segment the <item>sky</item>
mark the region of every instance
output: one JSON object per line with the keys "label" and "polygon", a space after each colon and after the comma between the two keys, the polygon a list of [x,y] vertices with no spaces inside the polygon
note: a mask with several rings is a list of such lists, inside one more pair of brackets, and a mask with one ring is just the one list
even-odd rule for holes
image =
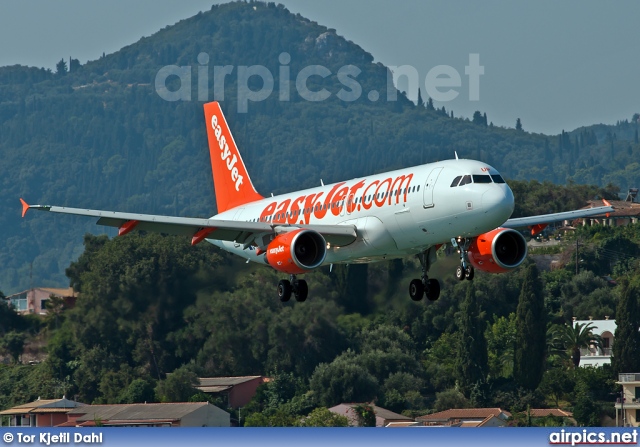
{"label": "sky", "polygon": [[[279,0],[291,11],[331,28],[372,54],[375,60],[389,66],[410,66],[415,68],[423,93],[440,81],[431,80],[447,65],[446,72],[460,75],[454,99],[444,98],[437,92],[449,90],[441,87],[432,96],[441,98],[435,105],[453,111],[456,116],[471,117],[476,110],[486,113],[489,121],[501,126],[514,127],[518,117],[526,131],[550,134],[598,123],[613,124],[640,111],[640,39],[637,31],[640,14],[640,2],[625,0],[613,3],[588,0],[486,1],[464,0],[453,1],[339,0]],[[51,68],[62,58],[75,57],[82,63],[113,52],[180,20],[209,9],[212,3],[224,3],[217,0],[179,2],[175,0],[111,0],[107,2],[84,0],[1,0],[0,5],[0,66],[19,64]],[[472,57],[477,57],[483,71],[475,88],[465,71]],[[401,80],[398,87],[415,100],[417,91]]]}

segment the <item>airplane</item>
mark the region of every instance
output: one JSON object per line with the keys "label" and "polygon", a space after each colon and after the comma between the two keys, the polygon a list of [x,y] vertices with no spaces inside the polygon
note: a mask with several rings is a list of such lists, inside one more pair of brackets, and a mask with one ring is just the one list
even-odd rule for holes
{"label": "airplane", "polygon": [[21,198],[23,219],[29,209],[99,218],[97,225],[117,227],[119,236],[138,230],[190,236],[192,245],[205,241],[251,261],[267,265],[289,277],[278,282],[277,295],[282,302],[288,302],[293,294],[298,302],[306,301],[308,294],[308,284],[297,276],[329,264],[346,263],[367,263],[417,255],[423,274],[409,283],[409,295],[412,300],[419,301],[425,296],[433,302],[440,296],[440,281],[428,276],[430,267],[436,260],[436,250],[447,242],[458,249],[460,260],[454,275],[460,280],[472,280],[476,269],[492,273],[503,273],[517,268],[527,256],[527,239],[515,228],[528,227],[534,236],[552,222],[604,214],[614,210],[606,200],[605,206],[522,218],[510,218],[514,208],[514,196],[506,182],[496,169],[483,162],[456,158],[349,180],[308,189],[265,198],[255,189],[218,102],[203,104],[218,214],[206,219],[81,209],[46,205],[30,205]]}

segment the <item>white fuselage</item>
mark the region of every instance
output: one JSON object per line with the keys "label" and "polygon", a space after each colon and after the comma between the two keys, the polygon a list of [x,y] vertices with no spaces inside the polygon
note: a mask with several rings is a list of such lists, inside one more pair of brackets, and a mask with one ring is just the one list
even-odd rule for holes
{"label": "white fuselage", "polygon": [[[514,208],[513,193],[495,169],[484,163],[471,160],[447,160],[365,177],[267,198],[246,204],[212,217],[216,219],[243,221],[261,221],[275,225],[336,224],[355,225],[358,237],[355,242],[343,247],[329,247],[324,264],[371,262],[419,253],[435,245],[445,243],[456,237],[472,237],[497,228],[509,218]],[[253,248],[243,249],[242,244],[207,239],[213,244],[252,261],[265,263],[264,256],[259,256]],[[455,178],[462,185],[452,186]]]}

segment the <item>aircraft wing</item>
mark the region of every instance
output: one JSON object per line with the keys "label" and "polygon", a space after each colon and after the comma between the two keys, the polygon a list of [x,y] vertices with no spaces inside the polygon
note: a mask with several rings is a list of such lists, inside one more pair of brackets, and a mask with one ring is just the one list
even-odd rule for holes
{"label": "aircraft wing", "polygon": [[606,215],[614,211],[613,207],[605,201],[606,206],[595,207],[586,209],[563,212],[541,215],[526,217],[509,219],[501,226],[507,228],[514,228],[529,227],[532,231],[532,235],[536,234],[546,227],[548,224],[562,221],[599,215]]}
{"label": "aircraft wing", "polygon": [[357,237],[356,227],[352,225],[294,225],[272,224],[264,222],[252,222],[199,218],[191,218],[131,213],[72,208],[58,206],[40,205],[28,205],[24,200],[20,198],[23,208],[22,217],[30,209],[66,214],[94,217],[98,218],[97,224],[119,228],[119,235],[123,235],[133,230],[138,230],[177,235],[192,236],[192,246],[206,238],[240,243],[250,245],[257,237],[286,231],[290,228],[303,228],[317,231],[332,245],[343,246],[354,242]]}

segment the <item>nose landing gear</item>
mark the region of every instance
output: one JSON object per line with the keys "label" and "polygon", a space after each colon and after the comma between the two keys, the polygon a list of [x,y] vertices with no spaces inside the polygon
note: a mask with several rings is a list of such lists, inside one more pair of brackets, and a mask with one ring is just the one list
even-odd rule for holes
{"label": "nose landing gear", "polygon": [[474,267],[470,265],[468,258],[468,250],[471,244],[472,240],[471,238],[452,238],[451,243],[453,247],[457,248],[458,252],[460,255],[460,265],[456,269],[455,275],[458,280],[462,281],[465,279],[469,280],[473,280],[475,273]]}

